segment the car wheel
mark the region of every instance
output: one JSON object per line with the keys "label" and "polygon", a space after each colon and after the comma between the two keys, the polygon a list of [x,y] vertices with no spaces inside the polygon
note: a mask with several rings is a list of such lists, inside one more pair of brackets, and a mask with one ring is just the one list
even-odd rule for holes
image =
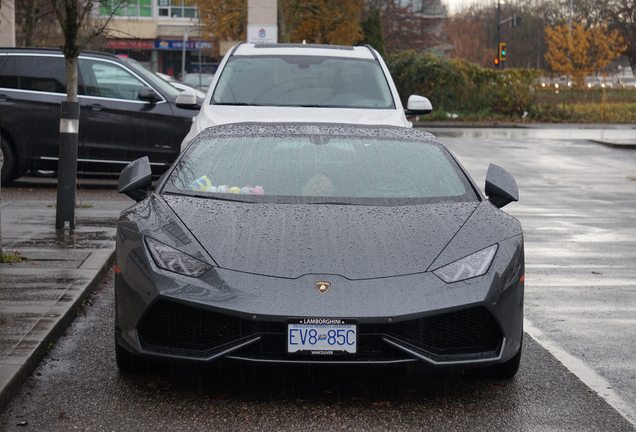
{"label": "car wheel", "polygon": [[0,180],[2,184],[7,184],[11,182],[15,178],[16,164],[16,160],[15,155],[12,149],[4,138],[0,137],[0,151],[2,154],[4,161],[2,166]]}
{"label": "car wheel", "polygon": [[123,375],[133,375],[143,371],[145,365],[145,361],[140,357],[131,353],[121,346],[116,342],[115,345],[115,350],[116,362],[119,372]]}

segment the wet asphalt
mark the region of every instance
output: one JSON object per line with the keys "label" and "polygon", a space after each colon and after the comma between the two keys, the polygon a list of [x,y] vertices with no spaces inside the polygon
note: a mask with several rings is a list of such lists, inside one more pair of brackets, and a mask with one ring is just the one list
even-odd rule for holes
{"label": "wet asphalt", "polygon": [[212,367],[194,367],[187,365],[153,365],[143,375],[123,379],[116,370],[113,348],[113,279],[111,271],[81,313],[0,417],[0,429],[12,431],[40,430],[53,431],[81,430],[102,431],[135,430],[159,431],[188,430],[416,430],[454,431],[475,430],[504,431],[632,431],[631,425],[530,338],[526,338],[522,368],[514,381],[504,382],[455,374],[426,373],[399,368],[377,368],[245,366],[225,363]]}
{"label": "wet asphalt", "polygon": [[[123,379],[116,372],[112,342],[112,282],[107,278],[94,299],[0,417],[0,430],[217,430],[320,430],[337,429],[360,430],[522,430],[537,431],[636,430],[625,419],[532,339],[526,336],[522,369],[514,381],[507,383],[458,375],[416,374],[400,369],[241,367],[225,363],[221,368],[155,367],[142,377]],[[636,151],[610,148],[588,142],[453,136],[440,138],[455,152],[481,188],[489,160],[511,171],[519,181],[521,201],[505,208],[524,225],[526,244],[526,318],[546,338],[600,375],[623,402],[629,415],[636,416],[636,282]],[[48,179],[26,178],[2,190],[3,199],[55,199]],[[123,208],[131,202],[113,192],[113,180],[81,179],[80,194],[86,201],[103,199]]]}
{"label": "wet asphalt", "polygon": [[458,131],[450,131],[454,136],[440,136],[441,140],[455,153],[482,189],[489,161],[495,163],[512,172],[519,185],[520,201],[503,209],[520,220],[524,229],[526,268],[525,301],[525,319],[542,332],[542,337],[582,362],[608,383],[602,388],[614,393],[616,402],[636,425],[636,149],[613,148],[591,142],[542,139],[513,140],[490,135],[484,130],[478,138],[471,136],[457,137]]}

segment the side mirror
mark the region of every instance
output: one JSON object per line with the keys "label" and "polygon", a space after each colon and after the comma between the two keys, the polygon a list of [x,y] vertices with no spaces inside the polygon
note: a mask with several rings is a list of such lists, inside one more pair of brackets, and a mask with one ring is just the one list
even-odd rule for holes
{"label": "side mirror", "polygon": [[411,95],[408,100],[407,104],[407,108],[404,114],[412,116],[419,115],[423,115],[431,113],[433,109],[432,105],[428,98],[421,96],[415,95]]}
{"label": "side mirror", "polygon": [[488,197],[491,203],[497,207],[501,208],[513,201],[518,201],[519,197],[517,183],[512,175],[502,168],[494,164],[490,164],[487,173],[485,185],[485,193]]}
{"label": "side mirror", "polygon": [[177,107],[185,109],[199,109],[200,107],[196,93],[186,90],[177,95],[175,102]]}
{"label": "side mirror", "polygon": [[138,93],[138,99],[153,104],[157,102],[161,101],[161,97],[156,93],[154,89],[145,86],[145,87],[140,88],[139,92]]}
{"label": "side mirror", "polygon": [[118,192],[126,194],[129,197],[136,201],[140,201],[145,198],[152,183],[152,173],[150,163],[148,157],[146,156],[134,161],[127,165],[121,172],[118,182]]}

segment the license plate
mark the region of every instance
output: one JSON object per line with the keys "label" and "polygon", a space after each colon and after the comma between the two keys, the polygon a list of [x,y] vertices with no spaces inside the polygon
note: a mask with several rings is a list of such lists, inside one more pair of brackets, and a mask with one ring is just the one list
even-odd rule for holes
{"label": "license plate", "polygon": [[317,355],[329,355],[343,353],[355,354],[357,349],[357,326],[354,324],[341,319],[317,318],[307,318],[294,320],[288,323],[287,345],[288,349],[288,353],[307,353]]}

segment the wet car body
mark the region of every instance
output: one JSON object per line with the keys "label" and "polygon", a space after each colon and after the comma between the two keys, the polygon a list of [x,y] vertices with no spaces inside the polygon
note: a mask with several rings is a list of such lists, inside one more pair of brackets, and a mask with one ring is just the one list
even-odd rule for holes
{"label": "wet car body", "polygon": [[[434,366],[484,367],[518,364],[522,340],[524,252],[521,224],[482,196],[469,177],[465,177],[471,199],[432,203],[407,200],[350,205],[335,200],[320,202],[242,202],[231,199],[210,199],[202,194],[182,195],[166,193],[169,172],[156,189],[122,214],[117,229],[116,338],[121,370],[140,358],[182,359],[203,362],[224,358],[256,362],[298,363],[383,364],[418,362]],[[442,147],[429,133],[401,128],[325,125],[237,125],[210,128],[201,135],[211,139],[249,133],[270,136],[312,135],[369,137],[380,136],[410,140]],[[356,353],[289,352],[292,323],[331,318],[356,327]],[[181,275],[159,267],[149,250],[148,238],[206,264],[210,268],[197,277]],[[475,252],[497,247],[495,255],[484,274],[448,284],[435,272]]]}

